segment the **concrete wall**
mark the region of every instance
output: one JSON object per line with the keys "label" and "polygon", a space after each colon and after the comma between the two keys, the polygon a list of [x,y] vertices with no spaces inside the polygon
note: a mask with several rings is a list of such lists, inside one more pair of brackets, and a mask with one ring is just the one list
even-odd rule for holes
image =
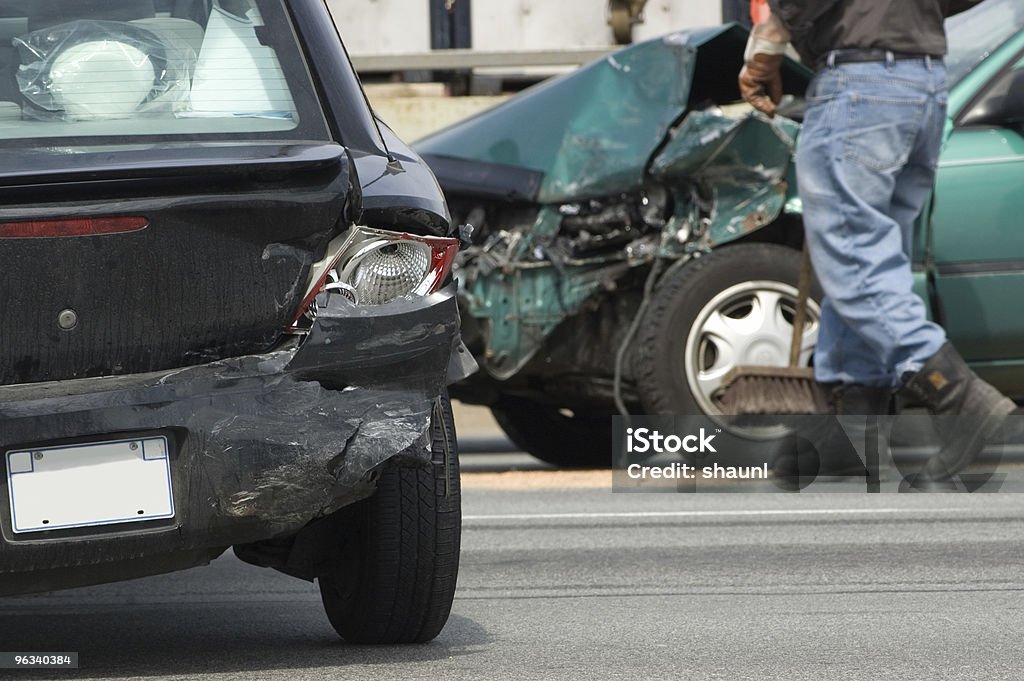
{"label": "concrete wall", "polygon": [[369,101],[380,117],[406,142],[412,142],[426,135],[505,101],[509,96],[479,97],[446,97],[442,84],[372,84],[365,86]]}
{"label": "concrete wall", "polygon": [[[548,50],[566,47],[590,47],[614,43],[611,29],[607,24],[607,3],[601,0],[473,0],[472,25],[474,47],[489,50],[537,49]],[[717,0],[650,0],[645,11],[645,23],[634,27],[634,40],[640,41],[680,29],[719,24],[722,18],[721,6]]]}
{"label": "concrete wall", "polygon": [[410,52],[422,52],[430,50],[430,17],[428,0],[328,0],[327,4],[348,50],[352,54],[388,54]]}
{"label": "concrete wall", "polygon": [[[606,21],[607,0],[471,0],[474,48],[488,51],[551,50],[608,46],[615,42]],[[327,0],[351,55],[366,55],[414,53],[429,51],[429,0]],[[507,97],[446,97],[442,85],[419,84],[415,85],[367,85],[367,92],[372,105],[403,139],[411,141],[499,103]],[[720,24],[722,16],[720,0],[649,0],[645,23],[634,28],[634,39],[640,41],[679,29]],[[564,69],[512,69],[519,72],[546,75]],[[507,68],[497,69],[480,69],[479,72],[509,72]]]}
{"label": "concrete wall", "polygon": [[682,29],[717,25],[722,23],[722,12],[721,3],[717,0],[650,0],[645,11],[645,24],[636,26],[634,33],[634,40],[646,40],[673,31]]}
{"label": "concrete wall", "polygon": [[[577,47],[592,47],[613,44],[612,33],[606,22],[607,2],[603,0],[470,0],[472,4],[473,47],[482,50],[546,50]],[[430,47],[429,0],[327,0],[350,54],[363,55],[427,51]],[[684,28],[719,24],[722,19],[720,0],[650,0],[645,11],[646,22],[635,27],[634,38],[641,40]]]}

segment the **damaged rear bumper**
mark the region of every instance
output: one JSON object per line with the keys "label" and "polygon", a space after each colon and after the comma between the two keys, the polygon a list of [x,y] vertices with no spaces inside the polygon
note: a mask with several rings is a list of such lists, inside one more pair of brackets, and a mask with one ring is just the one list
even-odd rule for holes
{"label": "damaged rear bumper", "polygon": [[424,298],[408,298],[373,307],[339,306],[321,310],[307,338],[289,348],[267,354],[240,357],[169,372],[0,387],[0,448],[4,451],[161,435],[167,439],[174,518],[22,533],[14,532],[7,455],[2,456],[5,484],[0,486],[0,595],[41,591],[152,574],[206,563],[229,546],[294,533],[310,522],[372,493],[374,469],[395,455],[429,457],[426,439],[433,404],[448,383],[461,379],[473,368],[459,337],[454,285]]}

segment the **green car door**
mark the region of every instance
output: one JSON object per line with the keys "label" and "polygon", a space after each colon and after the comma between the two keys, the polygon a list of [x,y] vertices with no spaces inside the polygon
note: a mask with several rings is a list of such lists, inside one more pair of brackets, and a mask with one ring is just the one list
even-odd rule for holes
{"label": "green car door", "polygon": [[[967,38],[950,28],[951,51],[950,74],[953,83],[949,102],[950,124],[938,171],[935,198],[925,249],[927,265],[934,282],[932,293],[950,338],[977,370],[1011,395],[1024,397],[1024,29],[1024,13],[1016,2],[997,1],[979,7],[1005,11],[988,17],[989,22],[999,19],[1000,27],[1015,26],[1008,39],[990,54],[982,53],[979,62],[966,65],[957,54],[955,40]],[[974,40],[975,49],[986,41]]]}

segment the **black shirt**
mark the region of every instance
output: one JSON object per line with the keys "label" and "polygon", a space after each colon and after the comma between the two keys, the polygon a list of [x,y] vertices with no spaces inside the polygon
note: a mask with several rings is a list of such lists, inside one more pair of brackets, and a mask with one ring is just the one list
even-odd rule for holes
{"label": "black shirt", "polygon": [[830,50],[852,48],[877,48],[913,54],[945,55],[946,41],[943,23],[945,18],[977,4],[982,0],[768,0],[773,13],[790,31],[793,44],[805,62],[812,65]]}

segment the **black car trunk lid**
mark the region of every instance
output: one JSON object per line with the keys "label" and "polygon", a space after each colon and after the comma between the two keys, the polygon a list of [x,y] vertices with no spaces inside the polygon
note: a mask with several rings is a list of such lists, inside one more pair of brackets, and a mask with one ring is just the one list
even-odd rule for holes
{"label": "black car trunk lid", "polygon": [[345,227],[357,198],[344,149],[334,144],[246,145],[75,154],[71,159],[54,154],[9,158],[0,174],[0,385],[164,370],[273,349],[293,316],[307,288],[310,265],[321,257],[330,238]]}

